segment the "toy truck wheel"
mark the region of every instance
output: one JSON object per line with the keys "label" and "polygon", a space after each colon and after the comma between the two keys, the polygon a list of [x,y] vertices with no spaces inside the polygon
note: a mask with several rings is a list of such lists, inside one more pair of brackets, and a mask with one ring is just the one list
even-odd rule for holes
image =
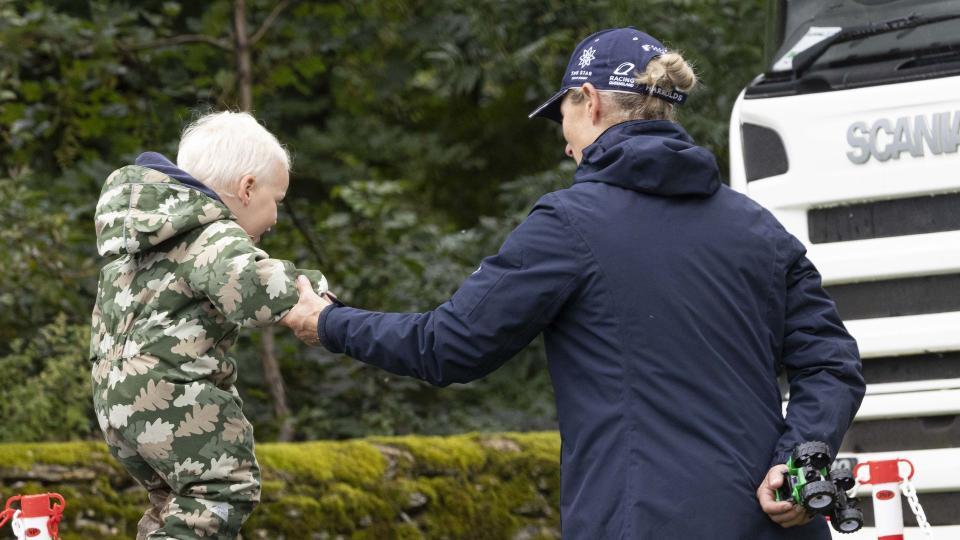
{"label": "toy truck wheel", "polygon": [[797,445],[793,453],[793,461],[796,465],[805,466],[810,466],[816,469],[821,469],[828,466],[831,462],[829,445],[823,442],[817,441],[811,441]]}
{"label": "toy truck wheel", "polygon": [[852,533],[863,527],[863,515],[861,510],[857,508],[845,508],[837,511],[831,518],[831,523],[834,529],[841,533],[847,534]]}
{"label": "toy truck wheel", "polygon": [[821,513],[825,513],[829,512],[837,498],[835,486],[830,481],[821,480],[808,483],[802,487],[800,495],[804,506],[814,512]]}
{"label": "toy truck wheel", "polygon": [[846,469],[834,469],[830,471],[829,476],[830,481],[834,483],[840,491],[847,491],[853,488],[855,484],[855,480],[850,470]]}

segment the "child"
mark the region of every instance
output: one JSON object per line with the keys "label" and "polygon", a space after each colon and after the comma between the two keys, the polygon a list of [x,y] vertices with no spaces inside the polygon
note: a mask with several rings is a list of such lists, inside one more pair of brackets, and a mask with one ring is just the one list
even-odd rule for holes
{"label": "child", "polygon": [[180,142],[176,166],[160,154],[149,152],[111,174],[102,188],[95,218],[99,254],[119,256],[102,268],[92,323],[91,351],[94,409],[112,454],[148,491],[151,505],[139,523],[137,539],[234,538],[260,498],[260,480],[252,429],[242,412],[242,403],[235,388],[236,362],[226,354],[242,326],[259,327],[277,323],[298,300],[294,278],[303,272],[325,293],[327,280],[318,272],[296,270],[291,263],[270,258],[254,245],[276,221],[277,207],[289,185],[289,156],[278,140],[247,113],[221,112],[202,117],[186,129]]}

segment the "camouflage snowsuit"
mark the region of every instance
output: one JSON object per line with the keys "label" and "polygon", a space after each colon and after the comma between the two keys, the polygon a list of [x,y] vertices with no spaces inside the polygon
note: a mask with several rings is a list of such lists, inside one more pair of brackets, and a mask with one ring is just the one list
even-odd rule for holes
{"label": "camouflage snowsuit", "polygon": [[234,538],[260,498],[260,474],[255,456],[252,427],[241,412],[242,403],[235,388],[236,362],[226,355],[241,326],[256,327],[273,324],[298,301],[294,280],[299,272],[306,274],[322,293],[327,283],[320,272],[296,270],[291,263],[270,258],[255,246],[224,204],[155,170],[131,164],[116,171],[105,181],[96,210],[97,245],[101,255],[120,255],[102,269],[92,323],[91,350],[94,410],[113,456],[148,490],[151,505],[138,526],[138,539]]}

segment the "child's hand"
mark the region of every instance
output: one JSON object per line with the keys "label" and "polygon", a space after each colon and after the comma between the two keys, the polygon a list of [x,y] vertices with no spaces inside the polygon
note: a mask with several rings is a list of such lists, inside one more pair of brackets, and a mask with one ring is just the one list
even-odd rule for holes
{"label": "child's hand", "polygon": [[297,277],[296,284],[299,294],[299,301],[278,323],[293,330],[298,339],[309,345],[314,346],[319,344],[318,323],[320,313],[333,303],[326,298],[317,295],[308,279],[303,275]]}

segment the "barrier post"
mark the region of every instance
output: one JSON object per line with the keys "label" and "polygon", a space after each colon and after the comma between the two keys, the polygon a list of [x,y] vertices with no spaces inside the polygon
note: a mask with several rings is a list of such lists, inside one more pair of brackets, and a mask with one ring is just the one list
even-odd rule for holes
{"label": "barrier post", "polygon": [[[36,495],[19,495],[11,497],[7,500],[5,509],[0,514],[0,528],[9,520],[14,534],[18,540],[59,540],[58,527],[66,504],[63,497],[56,493],[45,493]],[[19,509],[12,506],[16,502],[20,503]]]}
{"label": "barrier post", "polygon": [[[914,472],[913,464],[909,461],[904,459],[893,459],[866,462],[858,464],[854,470],[854,475],[859,484],[868,484],[873,486],[872,497],[874,511],[875,529],[879,540],[904,540],[904,527],[900,483],[905,480],[912,479]],[[900,463],[907,463],[911,470],[905,479],[900,473]],[[865,479],[860,477],[860,471],[868,467],[869,477]]]}

